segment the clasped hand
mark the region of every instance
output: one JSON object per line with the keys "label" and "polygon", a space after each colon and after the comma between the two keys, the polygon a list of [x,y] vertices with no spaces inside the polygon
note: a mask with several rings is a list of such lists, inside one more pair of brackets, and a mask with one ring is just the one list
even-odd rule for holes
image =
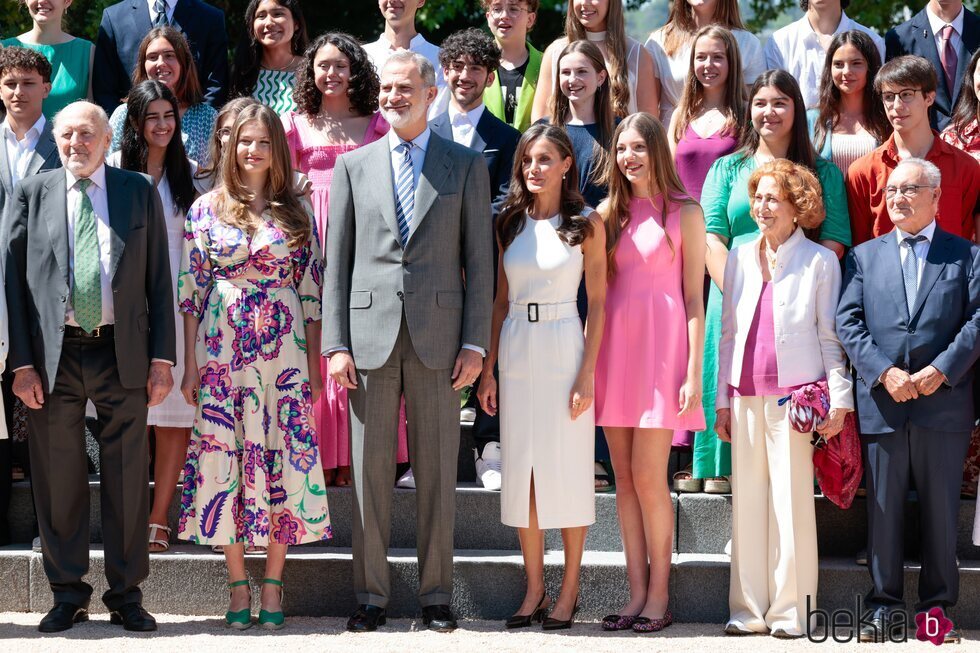
{"label": "clasped hand", "polygon": [[881,377],[881,383],[895,401],[901,403],[932,394],[946,381],[946,377],[936,368],[930,365],[915,373],[911,374],[897,367],[889,367]]}

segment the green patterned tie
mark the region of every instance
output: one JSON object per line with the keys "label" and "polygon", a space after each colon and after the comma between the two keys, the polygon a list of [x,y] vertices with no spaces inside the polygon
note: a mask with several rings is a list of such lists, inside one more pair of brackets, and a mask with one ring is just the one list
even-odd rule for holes
{"label": "green patterned tie", "polygon": [[83,330],[90,333],[100,324],[102,316],[102,308],[99,247],[95,212],[87,190],[92,183],[91,179],[80,179],[76,185],[81,195],[74,225],[74,280],[72,300],[76,321]]}

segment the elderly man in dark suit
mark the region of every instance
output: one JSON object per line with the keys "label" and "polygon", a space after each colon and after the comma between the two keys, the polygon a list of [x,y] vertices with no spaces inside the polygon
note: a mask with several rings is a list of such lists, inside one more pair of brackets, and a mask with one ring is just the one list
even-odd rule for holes
{"label": "elderly man in dark suit", "polygon": [[[61,166],[50,123],[42,114],[42,103],[51,90],[52,66],[45,56],[28,48],[11,47],[0,50],[0,98],[7,115],[0,125],[0,141],[4,145],[0,150],[0,226],[9,199],[17,182],[40,171],[53,169]],[[0,545],[10,544],[8,512],[12,488],[12,459],[14,454],[11,438],[0,439]],[[13,422],[14,398],[11,386],[13,374],[5,372],[3,376],[3,407],[9,424]],[[0,242],[0,257],[4,250]]]}
{"label": "elderly man in dark suit", "polygon": [[[948,124],[957,99],[963,87],[963,77],[972,55],[980,45],[980,16],[965,8],[961,0],[930,0],[924,9],[907,21],[888,31],[885,36],[886,61],[904,55],[917,55],[928,59],[940,77],[934,103],[929,112],[931,126],[938,130],[944,129]],[[972,83],[968,82],[965,92],[973,92]]]}
{"label": "elderly man in dark suit", "polygon": [[387,558],[399,400],[404,393],[409,421],[408,435],[417,490],[418,515],[419,595],[424,623],[430,630],[449,631],[457,626],[451,610],[456,467],[459,443],[459,391],[477,379],[489,341],[492,285],[490,191],[486,165],[479,154],[436,135],[427,125],[426,114],[437,93],[434,67],[424,56],[408,51],[393,53],[381,71],[380,108],[391,127],[388,137],[338,157],[331,188],[322,354],[329,356],[330,377],[349,390],[351,413],[351,466],[354,491],[353,556],[354,589],[360,606],[348,622],[348,631],[370,631],[383,624],[391,590]]}
{"label": "elderly man in dark suit", "polygon": [[176,358],[174,305],[162,204],[150,177],[105,165],[105,156],[110,140],[108,118],[98,106],[84,101],[71,104],[54,117],[54,132],[64,169],[36,174],[15,186],[5,221],[5,290],[10,316],[10,353],[7,366],[15,372],[13,390],[29,409],[32,482],[46,572],[56,603],[39,625],[40,632],[58,632],[86,619],[92,588],[82,580],[89,567],[89,496],[84,434],[85,405],[91,399],[100,416],[101,494],[106,572],[109,588],[102,598],[114,623],[136,631],[156,630],[156,622],[142,607],[140,584],[148,575],[148,445],[145,431],[148,407],[161,402],[173,386],[171,368]]}
{"label": "elderly man in dark suit", "polygon": [[[897,619],[892,613],[903,609],[904,567],[903,535],[905,498],[913,477],[917,488],[922,545],[918,611],[949,608],[957,602],[959,585],[956,552],[960,476],[973,424],[973,366],[980,353],[980,248],[937,227],[936,218],[942,189],[939,168],[921,158],[903,159],[890,174],[884,194],[895,230],[858,246],[849,252],[837,320],[837,333],[857,373],[856,393],[868,487],[868,549],[872,587],[866,602],[874,611],[871,623],[861,628],[861,641],[881,641]],[[956,631],[946,634],[947,641],[959,639]]]}
{"label": "elderly man in dark suit", "polygon": [[[515,152],[521,133],[493,115],[483,103],[484,90],[493,83],[501,56],[499,47],[491,37],[479,29],[470,28],[453,34],[446,38],[441,45],[439,57],[450,92],[449,110],[429,121],[430,128],[438,135],[482,153],[486,162],[491,182],[493,216],[494,220],[508,195]],[[475,451],[477,478],[487,489],[499,490],[501,486],[501,468],[499,422],[497,416],[489,416],[479,407],[478,402],[471,401],[476,414],[472,433],[476,447]],[[496,242],[494,238],[493,263],[497,262]]]}
{"label": "elderly man in dark suit", "polygon": [[129,92],[133,72],[138,61],[139,47],[143,38],[152,28],[167,25],[174,27],[184,34],[190,46],[206,101],[215,108],[221,108],[227,96],[228,74],[228,46],[224,11],[200,0],[123,0],[104,9],[97,38],[93,69],[92,90],[94,101],[110,114]]}

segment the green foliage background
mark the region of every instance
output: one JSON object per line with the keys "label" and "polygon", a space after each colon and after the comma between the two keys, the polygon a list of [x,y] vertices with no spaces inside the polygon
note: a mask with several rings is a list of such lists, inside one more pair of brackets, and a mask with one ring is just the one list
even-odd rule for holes
{"label": "green foliage background", "polygon": [[[375,0],[304,0],[304,10],[311,35],[330,29],[346,31],[364,40],[373,40],[381,30],[383,24]],[[420,26],[431,41],[438,42],[449,33],[468,26],[483,26],[485,21],[477,0],[429,0],[419,13]],[[846,12],[853,18],[883,33],[923,7],[924,0],[910,5],[904,0],[854,0]],[[742,0],[743,14],[752,30],[760,34],[773,23],[778,26],[799,15],[797,0]],[[76,0],[67,12],[65,28],[69,33],[95,40],[103,9],[118,0]],[[642,38],[665,21],[670,0],[626,0],[629,27],[635,37]],[[566,0],[542,0],[537,25],[531,35],[532,42],[542,48],[562,32]],[[30,24],[29,15],[20,0],[0,0],[0,36],[12,36],[26,31]],[[249,0],[208,0],[225,11],[232,48],[242,32],[242,16]],[[967,0],[966,5],[975,11],[980,0]]]}

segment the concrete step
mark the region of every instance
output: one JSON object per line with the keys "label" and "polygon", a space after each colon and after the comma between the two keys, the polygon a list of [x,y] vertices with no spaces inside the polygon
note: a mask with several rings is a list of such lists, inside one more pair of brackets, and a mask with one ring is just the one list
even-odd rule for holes
{"label": "concrete step", "polygon": [[[151,574],[143,586],[145,607],[152,612],[191,615],[213,615],[222,613],[227,602],[226,578],[223,558],[202,547],[182,545],[165,554],[151,555]],[[521,555],[513,551],[457,550],[455,560],[453,607],[461,618],[501,620],[517,609],[524,594],[525,583]],[[287,613],[295,615],[345,616],[356,607],[351,587],[351,556],[348,548],[331,550],[313,547],[294,547],[290,552],[284,576]],[[670,606],[678,621],[723,624],[728,615],[729,557],[719,554],[675,554],[672,561]],[[629,598],[624,559],[621,553],[586,551],[581,572],[580,619],[592,621],[617,610]],[[0,549],[0,575],[5,581],[5,592],[0,593],[0,611],[47,611],[52,602],[40,555],[24,548],[8,547]],[[822,610],[853,609],[856,596],[863,595],[869,584],[868,571],[846,558],[824,558],[820,565],[820,588],[816,603]],[[393,549],[389,557],[393,592],[388,613],[394,617],[414,616],[419,612],[416,596],[418,571],[414,550]],[[960,600],[950,617],[960,628],[980,628],[980,564],[965,561],[961,568]],[[105,589],[102,548],[93,547],[88,581],[94,588],[92,611],[104,611],[97,599]],[[560,550],[546,553],[546,581],[551,597],[557,595],[564,561]],[[249,556],[247,564],[257,608],[258,586],[254,579],[262,578],[263,558]],[[906,567],[906,598],[914,605],[919,568],[911,564]]]}
{"label": "concrete step", "polygon": [[[520,547],[516,531],[500,522],[499,492],[489,491],[472,483],[462,483],[456,488],[456,507],[455,544],[457,549],[485,549],[518,551]],[[589,531],[586,542],[586,549],[598,551],[620,551],[621,546],[614,494],[596,494],[596,523]],[[393,489],[391,546],[395,548],[414,548],[416,544],[416,503],[414,490]],[[351,547],[352,489],[331,487],[326,489],[334,537],[330,542],[314,545],[325,547]],[[13,541],[17,543],[30,543],[34,533],[34,513],[28,482],[15,483],[10,512]],[[100,488],[97,477],[92,477],[89,484],[90,500],[90,542],[102,543]],[[172,543],[176,543],[179,497],[179,491],[172,501],[168,522],[173,531]],[[547,547],[560,548],[561,543],[559,531],[549,531],[546,536]]]}
{"label": "concrete step", "polygon": [[[731,534],[732,499],[730,495],[680,494],[677,498],[677,551],[684,553],[723,553]],[[856,497],[849,510],[841,510],[824,496],[816,496],[815,502],[819,551],[821,556],[852,556],[867,545],[867,506],[864,497]],[[960,559],[980,560],[980,548],[972,544],[972,534],[976,504],[975,500],[961,500],[957,530],[957,549]],[[915,556],[919,549],[918,503],[913,499],[906,503],[905,520],[905,548],[907,555]]]}

